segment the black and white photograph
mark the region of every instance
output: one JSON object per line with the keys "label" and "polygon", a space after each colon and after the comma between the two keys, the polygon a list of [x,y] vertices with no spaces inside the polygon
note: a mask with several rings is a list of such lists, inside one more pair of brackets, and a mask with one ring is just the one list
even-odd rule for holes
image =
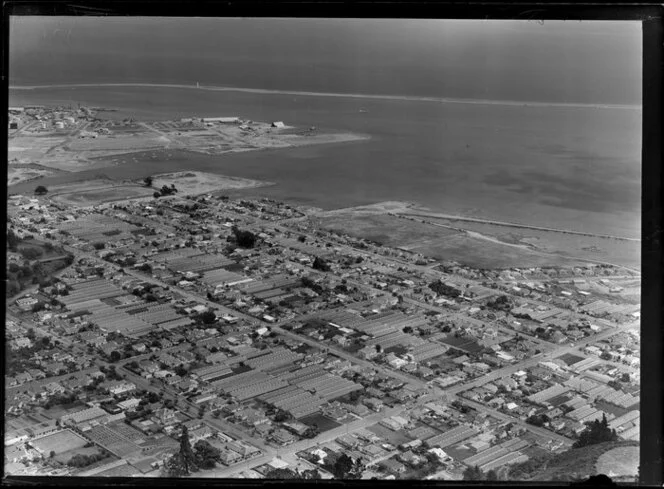
{"label": "black and white photograph", "polygon": [[10,15],[8,65],[4,475],[11,476],[118,478],[251,479],[578,482],[599,475],[619,484],[639,482],[641,407],[643,28],[639,20],[606,20],[58,15]]}

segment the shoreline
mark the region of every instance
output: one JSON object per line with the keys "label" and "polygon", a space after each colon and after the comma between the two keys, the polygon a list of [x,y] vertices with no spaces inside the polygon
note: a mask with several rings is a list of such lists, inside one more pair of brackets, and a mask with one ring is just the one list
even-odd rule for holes
{"label": "shoreline", "polygon": [[608,109],[642,110],[642,105],[616,104],[596,104],[502,100],[456,98],[452,97],[434,97],[399,95],[382,95],[347,93],[318,92],[295,90],[274,90],[243,87],[214,86],[206,85],[197,86],[193,85],[177,84],[139,83],[92,83],[90,84],[58,84],[36,85],[10,85],[8,90],[31,90],[54,89],[81,88],[125,87],[148,88],[167,88],[230,92],[240,92],[260,94],[289,95],[366,99],[377,100],[392,100],[479,105],[493,105],[531,107],[552,107]]}

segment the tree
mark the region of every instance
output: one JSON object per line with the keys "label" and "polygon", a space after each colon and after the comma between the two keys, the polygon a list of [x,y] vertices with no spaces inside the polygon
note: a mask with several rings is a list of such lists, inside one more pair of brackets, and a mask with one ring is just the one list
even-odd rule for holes
{"label": "tree", "polygon": [[294,470],[287,468],[277,468],[269,471],[265,474],[266,479],[274,479],[287,480],[302,479],[300,473]]}
{"label": "tree", "polygon": [[180,477],[184,476],[189,475],[188,468],[184,461],[182,454],[178,452],[172,456],[165,461],[163,468],[167,475],[171,477]]}
{"label": "tree", "polygon": [[326,261],[319,257],[316,257],[311,267],[317,270],[325,272],[330,271],[330,267],[327,263]]}
{"label": "tree", "polygon": [[109,358],[111,362],[116,362],[122,359],[122,355],[119,351],[115,350],[111,352]]}
{"label": "tree", "polygon": [[313,423],[303,434],[303,436],[308,439],[310,439],[314,438],[320,434],[320,430],[317,424]]}
{"label": "tree", "polygon": [[476,465],[471,467],[466,468],[463,473],[463,480],[472,481],[478,481],[485,480],[484,474],[480,468]]}
{"label": "tree", "polygon": [[101,242],[97,242],[93,243],[94,250],[101,250],[105,248],[105,243]]}
{"label": "tree", "polygon": [[180,438],[180,447],[179,451],[167,460],[164,466],[169,476],[178,477],[189,475],[192,471],[196,471],[198,469],[197,460],[190,443],[187,426],[183,426]]}
{"label": "tree", "polygon": [[604,413],[601,421],[597,419],[591,422],[587,423],[587,427],[580,435],[578,440],[573,444],[573,448],[579,448],[600,443],[611,441],[616,441],[618,437],[615,429],[610,428],[605,414]]}
{"label": "tree", "polygon": [[16,251],[17,247],[21,240],[20,239],[11,229],[7,233],[7,242],[8,248],[12,251]]}
{"label": "tree", "polygon": [[306,236],[302,235],[301,234],[298,238],[298,241],[302,243],[305,243],[306,241]]}
{"label": "tree", "polygon": [[214,324],[216,321],[216,314],[212,311],[208,310],[198,315],[197,318],[200,322],[207,325]]}
{"label": "tree", "polygon": [[153,177],[149,176],[147,177],[145,177],[143,181],[144,181],[144,185],[147,187],[151,187],[153,183]]}
{"label": "tree", "polygon": [[210,469],[215,467],[217,462],[220,462],[221,458],[221,451],[217,448],[212,446],[211,444],[204,440],[199,440],[194,446],[194,452],[198,466],[203,469]]}
{"label": "tree", "polygon": [[160,197],[161,195],[161,193],[159,192],[155,192],[154,191],[153,196],[155,199]]}
{"label": "tree", "polygon": [[38,258],[43,255],[43,253],[40,249],[36,248],[25,248],[20,251],[20,252],[23,257],[28,260],[33,260]]}
{"label": "tree", "polygon": [[49,456],[49,458],[54,458],[56,454],[57,453],[53,450],[51,450]]}
{"label": "tree", "polygon": [[35,192],[36,195],[45,195],[48,191],[46,187],[42,185],[40,185],[36,187]]}
{"label": "tree", "polygon": [[235,225],[232,229],[237,245],[243,248],[253,248],[257,240],[257,236],[253,233],[249,231],[245,230],[239,230]]}
{"label": "tree", "polygon": [[343,453],[337,460],[334,464],[332,468],[332,473],[336,479],[358,479],[361,475],[359,468],[347,454]]}
{"label": "tree", "polygon": [[291,417],[291,415],[287,412],[281,409],[279,409],[275,415],[274,417],[274,421],[277,422],[281,422],[288,421]]}

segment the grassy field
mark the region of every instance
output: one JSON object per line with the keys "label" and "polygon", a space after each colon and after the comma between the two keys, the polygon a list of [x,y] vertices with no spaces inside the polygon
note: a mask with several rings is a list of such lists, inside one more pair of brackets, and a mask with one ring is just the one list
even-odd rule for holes
{"label": "grassy field", "polygon": [[136,186],[117,186],[92,190],[59,194],[52,199],[69,205],[88,206],[96,205],[100,203],[133,198],[148,197],[154,193],[154,189]]}
{"label": "grassy field", "polygon": [[99,452],[98,447],[94,446],[89,447],[80,447],[69,450],[58,454],[54,457],[56,461],[66,464],[70,460],[76,455],[80,454],[83,455],[93,455]]}
{"label": "grassy field", "polygon": [[502,244],[461,234],[458,234],[436,242],[429,242],[408,248],[412,251],[441,260],[452,260],[473,267],[491,269],[500,269],[516,267],[527,267],[575,266],[583,264],[582,260],[571,259],[561,256],[541,254],[530,250],[515,247],[508,244]]}
{"label": "grassy field", "polygon": [[596,472],[605,474],[611,477],[626,475],[637,475],[640,461],[639,456],[639,446],[627,446],[612,449],[600,455],[596,463]]}
{"label": "grassy field", "polygon": [[426,218],[429,221],[477,232],[494,238],[505,243],[530,245],[538,250],[549,253],[557,253],[574,258],[607,262],[638,269],[640,265],[640,242],[597,237],[577,235],[531,229],[513,228],[506,226],[436,218]]}
{"label": "grassy field", "polygon": [[[452,260],[471,266],[482,268],[497,268],[551,266],[572,266],[584,263],[577,259],[543,253],[528,248],[528,244],[520,242],[521,237],[515,235],[507,237],[503,233],[500,238],[490,235],[469,235],[465,231],[385,214],[348,210],[343,212],[335,211],[319,217],[320,226],[326,229],[371,240],[387,246],[397,247],[442,260]],[[467,223],[435,221],[448,225],[465,229]]]}
{"label": "grassy field", "polygon": [[406,247],[427,241],[436,240],[457,234],[455,231],[383,214],[371,214],[357,213],[353,211],[335,212],[319,219],[323,228],[357,237],[368,239],[389,246]]}
{"label": "grassy field", "polygon": [[33,446],[34,446],[41,450],[47,457],[51,451],[55,451],[56,455],[64,454],[72,450],[75,450],[84,447],[89,441],[70,430],[64,430],[38,439],[31,442]]}
{"label": "grassy field", "polygon": [[[630,447],[638,449],[638,442],[625,441],[627,442],[607,442],[576,449],[571,449],[557,455],[543,454],[539,456],[535,456],[523,464],[518,464],[510,468],[509,480],[548,481],[556,480],[563,481],[571,481],[584,478],[601,473],[609,474],[596,467],[601,456],[618,448]],[[614,459],[614,455],[608,455],[603,459],[601,469],[607,469],[606,464]],[[633,460],[634,451],[630,451],[630,459]]]}

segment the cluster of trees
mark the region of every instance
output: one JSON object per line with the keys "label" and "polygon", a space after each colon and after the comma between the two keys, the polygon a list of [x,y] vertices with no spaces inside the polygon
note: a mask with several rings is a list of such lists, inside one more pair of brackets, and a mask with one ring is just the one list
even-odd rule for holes
{"label": "cluster of trees", "polygon": [[437,280],[430,283],[428,286],[430,289],[440,295],[444,295],[450,297],[457,297],[460,295],[460,291],[454,287],[445,284]]}
{"label": "cluster of trees", "polygon": [[279,408],[274,416],[274,421],[277,422],[282,422],[289,421],[292,417],[290,413]]}
{"label": "cluster of trees", "polygon": [[80,468],[81,467],[85,467],[92,464],[104,459],[110,455],[106,452],[102,451],[94,454],[87,455],[83,454],[78,454],[73,456],[67,463],[68,466]]}
{"label": "cluster of trees", "polygon": [[70,393],[68,394],[57,394],[49,398],[43,406],[43,408],[47,410],[54,406],[63,405],[67,406],[72,404],[76,402],[77,398],[77,393]]}
{"label": "cluster of trees", "polygon": [[359,461],[355,461],[345,453],[344,453],[337,458],[337,459],[332,465],[326,465],[326,469],[332,473],[335,479],[349,480],[360,479],[362,475],[363,467]]}
{"label": "cluster of trees", "polygon": [[164,468],[167,474],[172,477],[181,477],[202,469],[210,469],[215,467],[216,463],[220,461],[221,454],[220,450],[214,447],[204,440],[200,440],[192,447],[190,443],[187,426],[183,426],[180,438],[180,448],[178,452],[165,461]]}
{"label": "cluster of trees", "polygon": [[546,414],[542,413],[543,414],[535,414],[531,416],[526,419],[526,422],[532,425],[540,427],[544,426],[544,424],[550,421],[550,419]]}
{"label": "cluster of trees", "polygon": [[498,481],[498,476],[494,470],[490,470],[485,473],[478,466],[469,467],[463,471],[463,480],[468,481]]}
{"label": "cluster of trees", "polygon": [[[178,192],[178,191],[174,184],[170,184],[172,185],[169,187],[167,185],[163,185],[160,190],[153,193],[153,197],[156,198],[163,196],[171,195]],[[150,186],[152,185],[152,181],[150,179],[150,185],[146,185],[146,186]]]}
{"label": "cluster of trees", "polygon": [[573,444],[573,448],[579,448],[604,442],[617,441],[618,437],[616,430],[609,427],[605,414],[604,414],[601,421],[597,419],[591,422],[587,423],[587,427],[580,435],[578,440]]}
{"label": "cluster of trees", "polygon": [[[6,277],[6,297],[12,297],[30,285],[37,284],[42,287],[47,287],[53,284],[54,280],[51,275],[55,270],[50,265],[47,269],[43,264],[38,262],[32,265],[27,261],[20,265],[16,263],[10,263],[7,268]],[[64,265],[70,265],[73,261],[73,255],[68,255]],[[31,253],[35,251],[39,252],[39,249],[29,248],[23,252]]]}
{"label": "cluster of trees", "polygon": [[246,230],[240,230],[237,226],[233,226],[232,230],[235,242],[239,247],[248,249],[252,248],[256,245],[257,239],[256,235],[250,231]]}
{"label": "cluster of trees", "polygon": [[216,323],[216,315],[212,310],[208,310],[199,314],[194,318],[196,323],[206,325],[211,325]]}
{"label": "cluster of trees", "polygon": [[319,257],[316,257],[313,262],[312,267],[313,268],[320,271],[327,272],[331,270],[330,266],[329,265],[326,261]]}
{"label": "cluster of trees", "polygon": [[103,365],[102,364],[99,368],[100,371],[104,374],[107,379],[112,380],[122,380],[123,378],[116,370],[115,366],[111,365],[107,367]]}
{"label": "cluster of trees", "polygon": [[49,190],[45,187],[46,186],[40,185],[36,187],[34,192],[35,192],[36,195],[45,195],[48,191]]}
{"label": "cluster of trees", "polygon": [[306,287],[310,289],[319,294],[323,294],[325,292],[325,288],[322,286],[318,284],[311,279],[307,277],[302,277],[301,279],[301,283],[303,287]]}
{"label": "cluster of trees", "polygon": [[513,306],[511,301],[509,297],[505,295],[501,295],[494,300],[487,302],[486,306],[492,309],[497,310],[509,311]]}
{"label": "cluster of trees", "polygon": [[10,251],[16,252],[18,244],[21,242],[21,239],[15,234],[13,230],[8,230],[7,235],[7,246]]}
{"label": "cluster of trees", "polygon": [[305,470],[300,472],[296,468],[295,470],[288,468],[276,468],[278,469],[273,469],[265,474],[266,479],[291,480],[316,480],[321,479],[320,473],[315,469]]}

